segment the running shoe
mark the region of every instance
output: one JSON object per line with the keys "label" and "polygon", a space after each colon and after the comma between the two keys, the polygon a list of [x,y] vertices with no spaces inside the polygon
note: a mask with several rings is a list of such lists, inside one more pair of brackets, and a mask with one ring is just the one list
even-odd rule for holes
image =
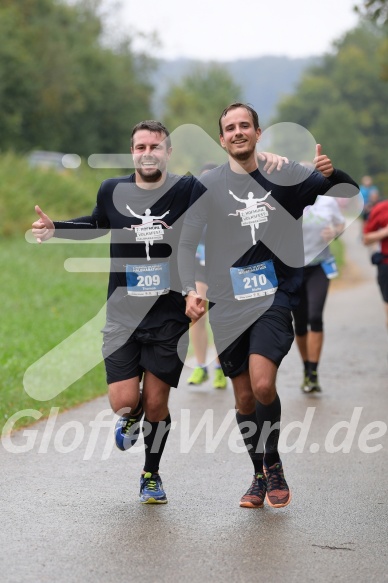
{"label": "running shoe", "polygon": [[140,433],[140,422],[144,413],[142,405],[142,393],[140,393],[140,398],[139,405],[141,408],[139,412],[135,415],[126,417],[124,416],[120,417],[116,423],[115,430],[115,439],[116,445],[120,450],[125,451],[132,447],[136,442]]}
{"label": "running shoe", "polygon": [[208,380],[208,373],[206,368],[204,367],[198,366],[196,367],[195,367],[192,374],[189,378],[187,382],[191,385],[199,385]]}
{"label": "running shoe", "polygon": [[225,389],[227,386],[227,380],[221,368],[216,368],[214,372],[214,374],[213,387],[219,389]]}
{"label": "running shoe", "polygon": [[301,387],[302,392],[307,393],[311,392],[311,391],[309,387],[309,377],[307,373],[304,373],[303,379],[300,389]]}
{"label": "running shoe", "polygon": [[141,503],[163,504],[167,503],[167,499],[165,491],[163,489],[163,485],[159,474],[148,472],[141,476],[140,481],[140,492],[139,497]]}
{"label": "running shoe", "polygon": [[308,383],[309,391],[307,392],[322,392],[322,390],[319,383],[318,376],[317,372],[311,372],[309,375]]}
{"label": "running shoe", "polygon": [[248,490],[242,497],[240,501],[240,507],[255,508],[262,508],[266,496],[267,484],[265,476],[261,473],[256,473],[253,477],[252,483]]}
{"label": "running shoe", "polygon": [[291,493],[285,479],[282,464],[283,463],[279,462],[269,467],[264,464],[264,474],[267,481],[267,485],[266,502],[272,507],[278,508],[286,506],[291,502]]}

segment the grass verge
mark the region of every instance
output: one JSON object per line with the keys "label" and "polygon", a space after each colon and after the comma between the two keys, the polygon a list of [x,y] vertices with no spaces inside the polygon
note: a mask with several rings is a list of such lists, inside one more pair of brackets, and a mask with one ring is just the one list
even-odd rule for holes
{"label": "grass verge", "polygon": [[[0,388],[0,429],[8,419],[19,411],[26,409],[38,410],[45,418],[53,406],[64,410],[93,398],[106,392],[105,374],[103,364],[99,364],[59,395],[47,401],[34,400],[24,389],[23,377],[29,367],[96,315],[104,305],[106,298],[107,274],[95,273],[68,273],[64,267],[64,261],[69,257],[107,257],[109,248],[107,244],[30,244],[21,238],[10,238],[2,242],[8,253],[2,257],[2,285],[0,294],[2,306],[2,335],[0,341],[0,361],[2,372]],[[16,423],[15,428],[27,425],[34,421],[31,417],[24,417]],[[51,380],[54,386],[61,374],[61,370],[53,370]],[[66,366],[73,367],[75,362],[67,362]]]}

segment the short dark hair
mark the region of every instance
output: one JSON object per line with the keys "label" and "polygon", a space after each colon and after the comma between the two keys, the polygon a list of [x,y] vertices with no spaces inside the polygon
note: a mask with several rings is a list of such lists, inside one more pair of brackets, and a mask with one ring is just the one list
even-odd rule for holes
{"label": "short dark hair", "polygon": [[153,120],[144,120],[135,125],[133,128],[131,136],[131,145],[133,148],[133,140],[134,136],[138,131],[143,130],[147,130],[153,133],[160,133],[165,134],[166,138],[166,144],[167,148],[171,148],[171,143],[170,134],[166,127],[160,122]]}
{"label": "short dark hair", "polygon": [[260,127],[258,115],[256,111],[248,104],[238,102],[234,102],[227,106],[223,111],[219,119],[219,127],[220,135],[223,135],[222,120],[227,114],[231,110],[238,108],[245,108],[250,114],[253,120],[254,128],[256,131]]}

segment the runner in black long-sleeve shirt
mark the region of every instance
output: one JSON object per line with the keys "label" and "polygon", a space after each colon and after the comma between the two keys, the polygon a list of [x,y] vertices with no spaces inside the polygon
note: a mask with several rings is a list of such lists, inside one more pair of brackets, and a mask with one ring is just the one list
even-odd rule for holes
{"label": "runner in black long-sleeve shirt", "polygon": [[[200,299],[194,290],[195,251],[203,229],[206,224],[206,276],[208,284],[209,317],[224,374],[232,379],[235,395],[237,421],[254,466],[254,476],[251,486],[239,502],[242,507],[262,507],[265,499],[273,507],[284,507],[291,501],[291,494],[285,479],[278,449],[281,406],[276,387],[277,370],[294,339],[291,311],[297,304],[304,260],[302,224],[303,208],[314,203],[317,195],[352,196],[358,194],[358,186],[347,174],[333,167],[330,160],[317,149],[315,161],[316,171],[311,171],[294,162],[284,165],[280,172],[268,177],[257,163],[256,146],[261,134],[257,113],[248,105],[235,103],[224,109],[219,121],[220,139],[229,156],[229,162],[207,173],[201,180],[208,192],[194,191],[192,205],[187,213],[179,247],[178,264],[183,285],[187,289],[186,314],[194,320],[203,315]],[[273,429],[267,437],[269,423]]]}
{"label": "runner in black long-sleeve shirt", "polygon": [[[172,175],[167,172],[167,163],[171,153],[170,133],[161,123],[150,120],[139,124],[133,128],[131,151],[134,157],[135,173],[129,176],[105,180],[98,191],[96,205],[91,215],[67,221],[53,221],[36,206],[40,219],[33,224],[33,232],[38,241],[48,240],[51,236],[86,240],[111,232],[110,254],[111,260],[108,290],[107,312],[103,348],[110,402],[113,410],[121,416],[116,427],[116,443],[120,449],[127,449],[133,445],[139,433],[139,424],[144,413],[145,462],[140,482],[140,502],[165,503],[167,499],[159,474],[159,464],[167,438],[171,422],[168,406],[170,387],[178,384],[187,348],[182,342],[179,356],[177,349],[179,339],[188,329],[190,320],[185,314],[185,301],[180,292],[181,286],[177,271],[176,254],[183,214],[187,210],[192,190],[196,181],[194,177]],[[140,380],[143,376],[143,388],[140,394]]]}

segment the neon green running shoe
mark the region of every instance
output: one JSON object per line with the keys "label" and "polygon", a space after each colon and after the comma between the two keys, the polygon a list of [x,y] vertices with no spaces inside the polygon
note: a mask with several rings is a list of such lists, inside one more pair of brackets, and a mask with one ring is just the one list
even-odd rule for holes
{"label": "neon green running shoe", "polygon": [[317,372],[312,372],[307,376],[305,378],[303,384],[301,387],[302,391],[306,394],[312,393],[315,392],[322,392],[321,386],[320,386],[318,378]]}
{"label": "neon green running shoe", "polygon": [[200,366],[196,366],[198,367],[195,367],[192,374],[189,378],[187,382],[191,385],[199,385],[208,380],[208,373],[206,368]]}
{"label": "neon green running shoe", "polygon": [[227,380],[221,368],[216,368],[214,374],[213,387],[217,389],[225,389],[227,386]]}
{"label": "neon green running shoe", "polygon": [[318,379],[318,375],[317,372],[311,372],[309,376],[309,380],[308,384],[309,388],[309,392],[322,392],[322,390]]}
{"label": "neon green running shoe", "polygon": [[308,393],[310,392],[309,385],[309,377],[307,373],[305,373],[303,377],[303,380],[300,387],[303,393]]}

